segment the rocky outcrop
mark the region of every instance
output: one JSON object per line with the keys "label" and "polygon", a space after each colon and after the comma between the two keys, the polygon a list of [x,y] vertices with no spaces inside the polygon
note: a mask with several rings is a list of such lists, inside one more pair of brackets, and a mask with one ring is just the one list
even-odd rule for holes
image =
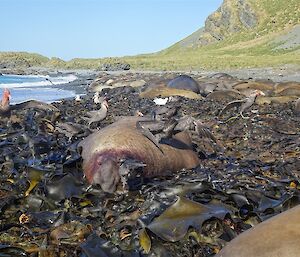
{"label": "rocky outcrop", "polygon": [[101,71],[117,71],[126,70],[130,70],[130,64],[126,63],[104,63],[100,68]]}
{"label": "rocky outcrop", "polygon": [[48,58],[38,54],[34,54],[23,52],[0,52],[0,69],[21,69],[19,68],[26,69],[35,66],[40,66],[44,64],[48,61]]}
{"label": "rocky outcrop", "polygon": [[249,0],[224,0],[223,4],[219,7],[217,11],[208,16],[205,22],[205,27],[197,31],[190,36],[180,42],[180,46],[194,47],[204,45],[223,40],[228,36],[232,34],[240,31],[246,29],[250,29],[256,26],[258,22],[258,18],[256,13],[251,5]]}
{"label": "rocky outcrop", "polygon": [[233,33],[239,32],[243,29],[247,29],[252,28],[257,24],[257,17],[248,0],[224,0],[224,1],[220,8],[215,12],[208,17],[205,23],[204,33],[200,36],[199,41],[200,44],[206,44],[213,41],[217,41],[222,40],[227,36]]}

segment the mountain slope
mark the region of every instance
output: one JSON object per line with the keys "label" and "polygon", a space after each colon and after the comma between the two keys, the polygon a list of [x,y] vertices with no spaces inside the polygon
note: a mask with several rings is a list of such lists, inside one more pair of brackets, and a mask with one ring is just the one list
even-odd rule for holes
{"label": "mountain slope", "polygon": [[[275,37],[280,37],[280,34],[288,33],[289,30],[294,30],[295,25],[300,24],[300,4],[299,0],[291,0],[287,1],[283,0],[224,0],[224,1],[220,8],[206,19],[205,27],[201,29],[167,49],[168,50],[175,50],[187,48],[197,48],[209,45],[215,45],[216,48],[235,43],[247,41],[260,38],[269,34],[274,36],[270,40],[280,44],[280,42],[275,40]],[[294,46],[294,49],[300,45],[296,39]],[[299,34],[297,29],[294,34]],[[223,43],[218,45],[221,41]]]}
{"label": "mountain slope", "polygon": [[186,41],[190,41],[186,46],[191,47],[206,45],[215,42],[223,40],[229,35],[240,31],[244,29],[252,28],[257,25],[258,21],[257,15],[253,8],[247,0],[225,0],[221,6],[213,14],[209,15],[205,22],[205,27],[201,30],[196,32],[198,37],[194,37],[195,41],[191,43],[190,38],[188,38],[180,42],[183,46]]}

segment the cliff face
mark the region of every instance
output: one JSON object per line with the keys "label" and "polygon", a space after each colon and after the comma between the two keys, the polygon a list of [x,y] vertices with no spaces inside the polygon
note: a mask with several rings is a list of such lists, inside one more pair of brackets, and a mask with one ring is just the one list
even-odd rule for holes
{"label": "cliff face", "polygon": [[225,0],[219,9],[208,17],[205,23],[205,27],[204,32],[199,38],[199,44],[208,44],[206,43],[222,40],[227,36],[233,33],[239,32],[243,29],[247,29],[252,28],[256,26],[258,21],[255,13],[248,0]]}
{"label": "cliff face", "polygon": [[252,33],[250,37],[246,37],[249,40],[274,32],[279,32],[294,26],[300,23],[300,4],[299,0],[289,0],[288,2],[284,0],[224,0],[220,7],[206,19],[205,26],[191,35],[179,42],[178,45],[182,47],[196,47],[203,46],[221,41],[243,32],[245,37],[245,33]]}
{"label": "cliff face", "polygon": [[204,28],[197,31],[190,36],[178,43],[182,46],[193,47],[201,45],[206,45],[215,42],[223,40],[229,35],[240,31],[244,29],[248,29],[252,28],[256,26],[258,22],[258,18],[249,0],[224,0],[223,4],[213,13],[206,19]]}

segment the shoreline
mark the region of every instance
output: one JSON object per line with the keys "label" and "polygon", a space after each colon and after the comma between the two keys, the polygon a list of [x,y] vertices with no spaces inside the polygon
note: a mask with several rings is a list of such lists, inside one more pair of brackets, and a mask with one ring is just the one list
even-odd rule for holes
{"label": "shoreline", "polygon": [[[84,69],[71,70],[59,69],[52,69],[41,67],[28,68],[22,72],[22,75],[29,76],[35,76],[48,77],[51,81],[51,78],[73,75],[77,77],[75,80],[67,83],[46,85],[47,88],[71,91],[76,95],[85,95],[89,94],[87,88],[97,77],[110,77],[117,80],[119,77],[126,76],[140,77],[141,78],[157,74],[161,76],[161,77],[182,74],[198,77],[206,77],[218,73],[226,73],[239,79],[252,80],[271,80],[276,83],[292,81],[300,82],[300,67],[287,65],[279,68],[255,68],[231,70],[209,70],[187,71],[155,71],[137,70],[115,71],[100,71]],[[69,99],[73,97],[64,97],[56,100]],[[12,71],[12,75],[16,75],[18,70]],[[7,74],[2,69],[0,73]],[[41,88],[46,86],[38,86],[35,88]]]}
{"label": "shoreline", "polygon": [[[15,82],[9,80],[6,82],[5,80],[1,86],[1,90],[6,87],[10,89],[13,94],[13,99],[12,103],[18,103],[29,100],[33,99],[42,101],[51,102],[59,101],[65,99],[73,99],[77,94],[81,95],[86,94],[86,88],[89,83],[96,77],[96,73],[92,74],[85,72],[61,72],[59,71],[54,73],[49,71],[46,75],[44,71],[42,74],[31,74],[33,73],[28,71],[26,75],[14,74],[5,73],[4,76],[13,76],[20,77]],[[27,81],[26,78],[32,78],[30,77],[41,79],[38,81]],[[49,89],[51,93],[49,100],[45,100],[47,96]],[[32,98],[29,98],[31,94]]]}
{"label": "shoreline", "polygon": [[182,73],[200,75],[209,75],[217,73],[227,73],[240,79],[271,79],[275,82],[295,81],[300,82],[300,66],[287,64],[279,67],[246,68],[230,69],[222,69],[208,70],[204,69],[194,70],[137,70],[129,69],[131,70],[108,71],[101,71],[93,69],[65,69],[41,67],[20,68],[12,69],[1,69],[0,74],[24,75],[53,76],[61,76],[73,74],[79,77],[93,77],[99,74],[110,74],[114,75],[130,73],[151,74],[178,73]]}

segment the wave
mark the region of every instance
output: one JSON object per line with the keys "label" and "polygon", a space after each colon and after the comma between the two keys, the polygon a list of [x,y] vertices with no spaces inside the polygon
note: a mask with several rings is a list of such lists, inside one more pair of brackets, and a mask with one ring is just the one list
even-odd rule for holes
{"label": "wave", "polygon": [[50,87],[43,87],[35,88],[37,87],[34,87],[30,88],[12,88],[11,91],[12,98],[11,100],[11,104],[14,104],[22,102],[29,100],[33,100],[33,99],[41,101],[50,103],[56,101],[57,101],[63,98],[72,98],[76,96],[75,92],[58,88]]}
{"label": "wave", "polygon": [[[22,80],[20,80],[20,83],[0,83],[0,88],[19,88],[38,87],[45,87],[55,85],[65,84],[73,81],[77,79],[78,78],[74,75],[69,75],[60,77],[40,76],[34,75],[24,76],[18,75],[14,75],[14,77],[21,79],[24,78],[24,81],[29,78],[38,78],[41,80],[40,81],[22,82]],[[3,74],[3,78],[4,77],[8,75]]]}

